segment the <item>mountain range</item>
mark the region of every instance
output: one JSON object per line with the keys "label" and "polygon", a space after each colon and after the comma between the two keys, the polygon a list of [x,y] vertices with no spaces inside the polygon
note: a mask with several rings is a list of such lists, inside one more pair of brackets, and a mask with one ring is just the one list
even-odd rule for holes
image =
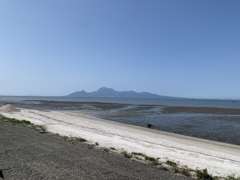
{"label": "mountain range", "polygon": [[88,92],[84,91],[84,90],[71,93],[72,94],[67,95],[67,97],[77,98],[80,97],[93,97],[97,98],[101,97],[112,98],[150,98],[154,99],[163,98],[171,98],[169,97],[160,95],[147,92],[143,92],[129,91],[117,91],[111,88],[103,87],[97,90],[98,91]]}

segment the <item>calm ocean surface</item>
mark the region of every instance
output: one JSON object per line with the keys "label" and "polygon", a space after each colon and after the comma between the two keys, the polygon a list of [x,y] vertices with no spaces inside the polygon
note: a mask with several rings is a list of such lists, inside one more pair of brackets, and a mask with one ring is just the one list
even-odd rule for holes
{"label": "calm ocean surface", "polygon": [[50,97],[26,96],[22,97],[14,96],[0,96],[0,101],[10,101],[14,102],[28,100],[41,100],[56,101],[60,101],[81,102],[104,102],[117,103],[134,104],[157,105],[178,106],[194,106],[213,107],[217,107],[236,108],[240,108],[240,100],[214,100],[194,99],[183,99],[179,98],[165,99],[137,99],[117,98],[78,98],[58,97]]}

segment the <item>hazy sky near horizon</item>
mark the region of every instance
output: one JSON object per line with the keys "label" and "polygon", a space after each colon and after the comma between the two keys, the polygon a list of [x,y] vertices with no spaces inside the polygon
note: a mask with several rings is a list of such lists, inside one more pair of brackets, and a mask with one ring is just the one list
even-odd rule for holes
{"label": "hazy sky near horizon", "polygon": [[203,0],[199,1],[187,0],[100,0],[43,0],[39,1],[33,0],[1,0],[0,5],[0,81],[1,85],[0,94],[5,95],[64,95],[74,91],[83,89],[91,91],[103,86],[111,87],[120,90],[127,90],[148,91],[164,95],[188,97],[223,98],[240,98],[240,0]]}

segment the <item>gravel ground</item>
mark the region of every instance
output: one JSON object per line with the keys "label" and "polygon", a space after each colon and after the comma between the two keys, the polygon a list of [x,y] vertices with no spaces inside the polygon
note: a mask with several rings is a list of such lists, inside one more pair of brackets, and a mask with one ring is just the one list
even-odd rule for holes
{"label": "gravel ground", "polygon": [[16,125],[8,122],[0,122],[0,180],[1,180],[1,172],[2,172],[6,180],[88,180],[122,180],[129,179],[133,180],[138,179],[155,180],[179,180],[190,179],[180,175],[176,175],[166,171],[128,159],[117,153],[107,152],[102,149],[96,148],[94,146],[79,142],[73,144],[66,141],[62,137],[48,133],[42,134],[32,128],[26,127],[20,124]]}

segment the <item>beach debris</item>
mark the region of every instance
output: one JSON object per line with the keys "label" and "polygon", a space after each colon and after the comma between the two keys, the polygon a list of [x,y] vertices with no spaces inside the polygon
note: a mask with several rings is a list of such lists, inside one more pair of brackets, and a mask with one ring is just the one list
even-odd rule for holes
{"label": "beach debris", "polygon": [[147,124],[148,129],[149,128],[152,128],[153,125],[151,124]]}

